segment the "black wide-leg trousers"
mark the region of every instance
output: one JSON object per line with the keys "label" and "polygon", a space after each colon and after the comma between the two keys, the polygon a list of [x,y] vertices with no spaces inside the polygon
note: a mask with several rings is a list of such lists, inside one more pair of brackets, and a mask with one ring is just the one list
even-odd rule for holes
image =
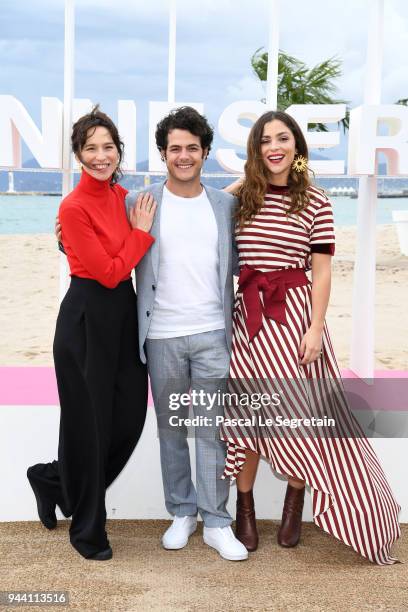
{"label": "black wide-leg trousers", "polygon": [[36,465],[35,474],[44,495],[58,504],[66,516],[72,515],[70,538],[72,544],[85,558],[109,547],[105,527],[106,520],[105,497],[106,489],[120,473],[131,455],[141,435],[146,417],[147,399],[147,371],[139,356],[136,297],[130,280],[121,283],[114,289],[107,289],[94,280],[72,277],[70,287],[61,305],[57,321],[54,342],[54,359],[61,409],[58,462]]}

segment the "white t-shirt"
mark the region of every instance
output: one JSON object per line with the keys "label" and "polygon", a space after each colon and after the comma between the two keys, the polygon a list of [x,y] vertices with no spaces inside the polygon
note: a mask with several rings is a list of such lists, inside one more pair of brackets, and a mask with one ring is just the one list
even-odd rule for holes
{"label": "white t-shirt", "polygon": [[189,198],[176,196],[164,186],[160,222],[159,270],[152,318],[147,337],[151,339],[172,338],[225,328],[224,318],[219,279],[218,230],[213,210],[204,189],[198,197]]}

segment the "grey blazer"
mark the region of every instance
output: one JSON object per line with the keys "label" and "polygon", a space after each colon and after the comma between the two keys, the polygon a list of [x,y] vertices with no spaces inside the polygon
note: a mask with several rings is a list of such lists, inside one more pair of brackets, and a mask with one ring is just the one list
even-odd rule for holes
{"label": "grey blazer", "polygon": [[[227,344],[230,351],[231,349],[233,293],[233,274],[238,274],[238,256],[234,238],[234,231],[233,214],[237,199],[228,193],[206,186],[206,192],[213,209],[218,229],[219,271],[220,286],[224,312]],[[150,233],[156,240],[135,269],[136,279],[140,357],[143,363],[146,363],[144,346],[148,331],[154,306],[155,292],[158,281],[160,242],[160,221],[164,182],[152,185],[147,189],[139,191],[130,191],[126,198],[126,206],[128,211],[135,203],[137,196],[142,192],[150,192],[154,197],[157,203],[157,209],[152,228]]]}

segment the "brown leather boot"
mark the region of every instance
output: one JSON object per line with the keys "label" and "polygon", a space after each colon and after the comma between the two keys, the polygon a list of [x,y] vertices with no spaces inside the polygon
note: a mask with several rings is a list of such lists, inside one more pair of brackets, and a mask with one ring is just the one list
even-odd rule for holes
{"label": "brown leather boot", "polygon": [[242,542],[248,551],[252,552],[256,550],[258,546],[258,537],[254,505],[253,494],[252,490],[247,492],[242,492],[238,490],[237,493],[236,516],[236,525],[235,534],[238,540]]}
{"label": "brown leather boot", "polygon": [[299,541],[301,533],[302,515],[305,491],[305,486],[301,489],[296,488],[288,484],[283,508],[281,525],[278,532],[277,540],[279,545],[283,547],[295,547]]}

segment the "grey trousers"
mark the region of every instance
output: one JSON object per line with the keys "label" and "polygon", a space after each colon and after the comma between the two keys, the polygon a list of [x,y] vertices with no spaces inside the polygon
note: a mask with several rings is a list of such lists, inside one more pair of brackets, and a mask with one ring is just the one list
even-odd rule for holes
{"label": "grey trousers", "polygon": [[[229,491],[229,482],[221,479],[225,465],[226,445],[219,437],[219,428],[216,423],[216,415],[223,415],[223,406],[216,402],[210,411],[208,402],[201,401],[190,410],[190,416],[207,418],[205,425],[187,429],[180,421],[189,416],[189,407],[183,404],[176,408],[174,402],[168,401],[193,391],[211,394],[218,393],[228,375],[230,355],[227,347],[224,329],[186,336],[166,339],[146,339],[146,347],[148,368],[158,423],[162,474],[166,508],[170,514],[178,516],[196,515],[198,511],[207,527],[224,527],[231,524],[232,519],[226,509]],[[196,461],[196,490],[192,481],[189,448],[186,435],[193,430],[195,435]]]}

